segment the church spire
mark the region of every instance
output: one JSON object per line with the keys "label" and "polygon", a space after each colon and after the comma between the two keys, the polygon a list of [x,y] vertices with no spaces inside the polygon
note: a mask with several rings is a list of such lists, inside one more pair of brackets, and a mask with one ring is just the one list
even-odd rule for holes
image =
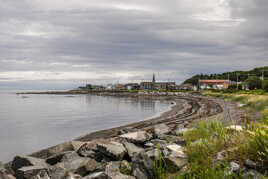
{"label": "church spire", "polygon": [[152,83],[155,83],[155,74],[153,72],[153,76]]}

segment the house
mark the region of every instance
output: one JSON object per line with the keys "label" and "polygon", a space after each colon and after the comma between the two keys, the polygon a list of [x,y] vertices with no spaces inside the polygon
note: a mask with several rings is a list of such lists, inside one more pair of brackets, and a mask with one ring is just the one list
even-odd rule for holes
{"label": "house", "polygon": [[124,85],[124,89],[129,90],[138,90],[140,87],[141,86],[137,83],[129,83]]}
{"label": "house", "polygon": [[152,90],[153,88],[153,83],[151,82],[141,82],[140,85],[140,89],[145,90]]}
{"label": "house", "polygon": [[176,89],[181,90],[189,90],[196,91],[196,86],[195,86],[191,84],[186,84],[188,83],[184,84],[184,83],[176,87]]}
{"label": "house", "polygon": [[229,80],[199,80],[199,85],[200,89],[226,89],[233,83]]}

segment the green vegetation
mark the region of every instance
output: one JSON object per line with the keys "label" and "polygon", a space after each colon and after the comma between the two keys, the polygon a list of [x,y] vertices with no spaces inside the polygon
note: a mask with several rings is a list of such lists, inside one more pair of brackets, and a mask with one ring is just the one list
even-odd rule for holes
{"label": "green vegetation", "polygon": [[244,109],[249,112],[258,112],[262,111],[266,108],[268,107],[268,93],[262,90],[242,91],[243,90],[233,91],[226,91],[208,90],[203,92],[203,95],[207,95],[217,97],[223,98],[230,101],[238,102],[242,104]]}
{"label": "green vegetation", "polygon": [[156,179],[165,179],[165,170],[163,164],[163,159],[160,148],[160,144],[158,142],[157,146],[158,150],[158,158],[155,159],[154,164],[154,171]]}
{"label": "green vegetation", "polygon": [[[163,167],[161,152],[159,152],[159,157],[155,162],[155,172],[158,179],[163,179],[167,176],[170,176],[175,179],[229,179],[242,178],[242,171],[234,173],[230,172],[229,163],[233,161],[237,163],[241,166],[245,165],[245,161],[248,159],[256,163],[256,168],[260,173],[264,173],[268,171],[268,110],[264,110],[262,118],[256,122],[249,122],[245,117],[241,132],[227,127],[223,123],[211,120],[209,121],[199,121],[192,130],[185,132],[183,136],[186,141],[185,152],[188,156],[188,165],[175,173],[170,173],[165,169],[169,166]],[[158,151],[160,151],[160,146],[158,146]]]}
{"label": "green vegetation", "polygon": [[268,77],[268,66],[266,66],[264,67],[256,68],[252,70],[246,71],[237,71],[229,72],[218,74],[199,74],[192,77],[183,82],[185,83],[189,83],[197,86],[199,78],[200,79],[229,79],[232,81],[237,81],[237,77],[239,82],[240,81],[245,82],[248,78],[249,76],[255,77],[253,76],[260,78],[262,75],[263,70],[264,72],[264,76],[267,77]]}

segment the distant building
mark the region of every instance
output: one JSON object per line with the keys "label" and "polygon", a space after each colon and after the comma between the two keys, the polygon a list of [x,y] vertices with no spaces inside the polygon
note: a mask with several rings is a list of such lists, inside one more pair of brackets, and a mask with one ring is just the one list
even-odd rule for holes
{"label": "distant building", "polygon": [[156,82],[155,76],[153,73],[153,77],[152,82],[141,82],[140,85],[140,89],[145,90],[170,90],[168,89],[172,90],[176,89],[176,83],[174,82]]}
{"label": "distant building", "polygon": [[141,86],[137,83],[129,83],[124,85],[124,89],[129,90],[138,90],[140,87]]}
{"label": "distant building", "polygon": [[181,90],[189,90],[196,91],[196,87],[194,85],[190,84],[184,84],[184,83],[176,87],[176,89]]}
{"label": "distant building", "polygon": [[231,85],[234,83],[229,80],[199,80],[199,85],[200,89],[226,89]]}

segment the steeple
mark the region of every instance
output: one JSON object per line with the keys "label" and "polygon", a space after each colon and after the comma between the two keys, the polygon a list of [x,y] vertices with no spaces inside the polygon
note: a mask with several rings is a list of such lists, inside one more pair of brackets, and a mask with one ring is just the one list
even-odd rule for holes
{"label": "steeple", "polygon": [[155,81],[155,74],[153,72],[153,77],[152,82],[154,85]]}

